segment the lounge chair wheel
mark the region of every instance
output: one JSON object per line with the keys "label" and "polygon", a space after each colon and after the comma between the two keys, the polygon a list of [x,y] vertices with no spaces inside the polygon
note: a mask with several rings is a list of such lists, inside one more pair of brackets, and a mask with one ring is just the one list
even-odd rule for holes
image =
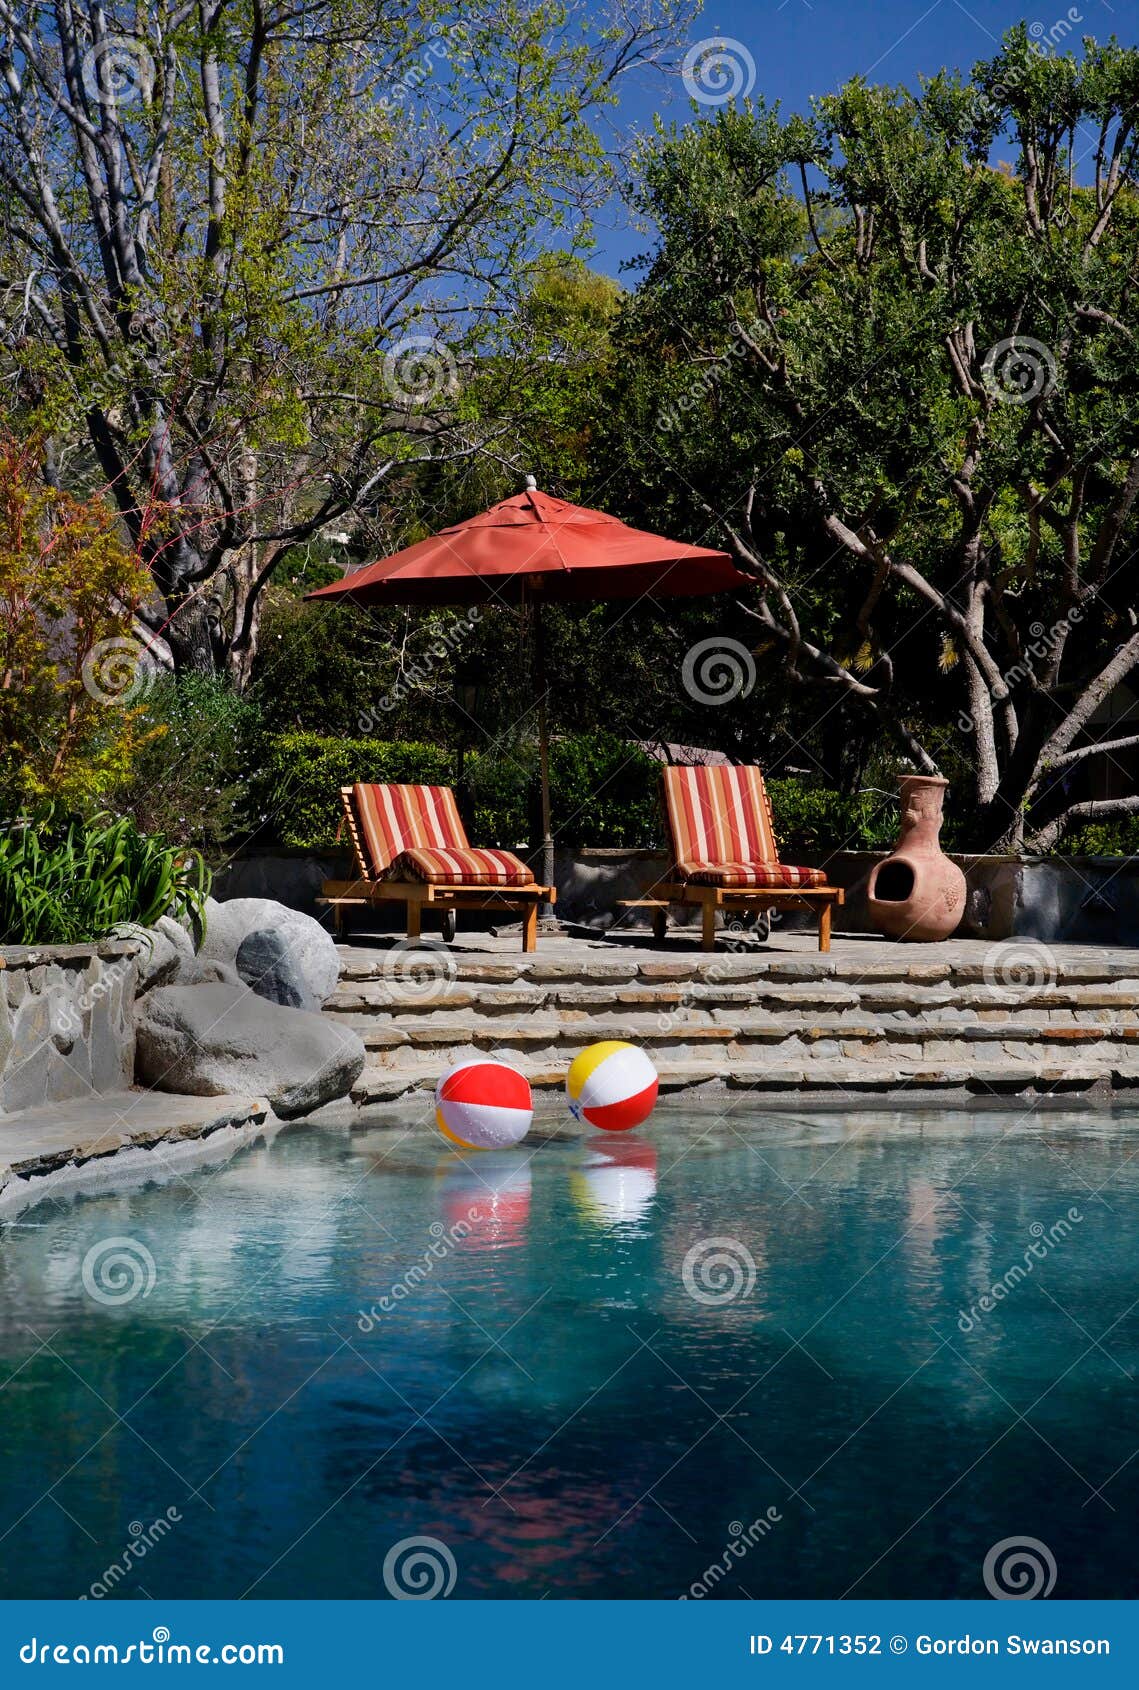
{"label": "lounge chair wheel", "polygon": [[667,912],[661,908],[652,912],[652,931],[655,942],[663,942],[667,932]]}
{"label": "lounge chair wheel", "polygon": [[450,944],[455,939],[457,928],[457,914],[455,910],[449,909],[444,912],[442,918],[442,938],[445,943]]}

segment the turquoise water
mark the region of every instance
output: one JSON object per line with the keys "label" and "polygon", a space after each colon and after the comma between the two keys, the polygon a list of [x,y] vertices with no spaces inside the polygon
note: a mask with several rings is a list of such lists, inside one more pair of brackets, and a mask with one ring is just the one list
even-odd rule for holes
{"label": "turquoise water", "polygon": [[[1006,1538],[1038,1538],[1055,1562],[1057,1597],[1133,1596],[1138,1572],[1139,1115],[776,1117],[734,1103],[728,1116],[663,1107],[642,1133],[604,1142],[566,1138],[461,1162],[422,1119],[346,1132],[297,1127],[219,1167],[134,1192],[41,1204],[0,1236],[0,1571],[6,1596],[380,1596],[418,1578],[452,1586],[453,1596],[766,1597],[982,1596],[985,1554]],[[403,1542],[431,1537],[418,1569]]]}

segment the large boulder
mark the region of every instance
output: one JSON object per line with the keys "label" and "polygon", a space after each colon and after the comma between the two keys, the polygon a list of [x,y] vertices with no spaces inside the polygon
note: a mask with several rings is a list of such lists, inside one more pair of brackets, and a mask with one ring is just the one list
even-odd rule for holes
{"label": "large boulder", "polygon": [[277,1115],[287,1119],[302,1115],[348,1093],[364,1066],[365,1049],[358,1035],[329,1018],[265,1001],[241,984],[222,983],[156,987],[136,1005],[136,1079],[140,1084],[164,1091],[202,1096],[239,1092],[266,1096]]}
{"label": "large boulder", "polygon": [[[220,964],[224,970],[234,970],[252,989],[269,1001],[316,1010],[333,996],[339,976],[339,958],[333,937],[313,918],[270,899],[239,898],[220,903],[210,898],[205,913],[205,933],[199,952],[199,965]],[[246,953],[244,965],[238,955],[253,935],[269,935]]]}
{"label": "large boulder", "polygon": [[156,986],[187,982],[197,977],[198,969],[191,937],[184,926],[170,916],[162,916],[148,929],[134,923],[124,923],[115,929],[114,937],[136,941],[140,948],[136,961],[137,975],[137,996]]}

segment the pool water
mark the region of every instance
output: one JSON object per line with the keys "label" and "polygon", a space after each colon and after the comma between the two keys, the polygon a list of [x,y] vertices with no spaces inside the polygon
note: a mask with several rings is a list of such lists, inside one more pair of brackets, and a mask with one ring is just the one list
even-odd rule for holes
{"label": "pool water", "polygon": [[1038,1539],[1036,1577],[1064,1597],[1132,1597],[1139,1568],[1134,1523],[1139,1492],[1139,1115],[1038,1114],[786,1116],[732,1103],[701,1112],[671,1104],[638,1134],[602,1140],[565,1137],[465,1160],[442,1144],[422,1114],[348,1130],[296,1127],[220,1166],[129,1193],[45,1202],[0,1231],[0,1568],[6,1596],[367,1597],[449,1591],[455,1597],[960,1597],[985,1595],[985,1556],[1005,1540]]}

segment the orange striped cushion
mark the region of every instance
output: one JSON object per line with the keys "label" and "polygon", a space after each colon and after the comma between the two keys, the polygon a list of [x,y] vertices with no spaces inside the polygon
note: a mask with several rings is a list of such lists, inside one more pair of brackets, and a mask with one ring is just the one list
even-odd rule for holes
{"label": "orange striped cushion", "polygon": [[679,876],[696,883],[725,887],[758,888],[811,888],[825,884],[825,872],[816,868],[795,866],[778,863],[712,863],[689,860],[677,866]]}
{"label": "orange striped cushion", "polygon": [[436,884],[509,885],[533,884],[533,872],[514,854],[506,850],[465,848],[443,849],[416,848],[403,853],[396,864],[397,876],[401,873]]}
{"label": "orange striped cushion", "polygon": [[737,766],[667,767],[662,778],[676,863],[682,874],[686,863],[709,864],[777,864],[780,859],[761,771],[755,767]]}
{"label": "orange striped cushion", "polygon": [[416,848],[468,850],[469,846],[451,788],[425,785],[380,785],[356,783],[353,789],[353,800],[362,843],[373,873],[381,877],[403,853]]}

